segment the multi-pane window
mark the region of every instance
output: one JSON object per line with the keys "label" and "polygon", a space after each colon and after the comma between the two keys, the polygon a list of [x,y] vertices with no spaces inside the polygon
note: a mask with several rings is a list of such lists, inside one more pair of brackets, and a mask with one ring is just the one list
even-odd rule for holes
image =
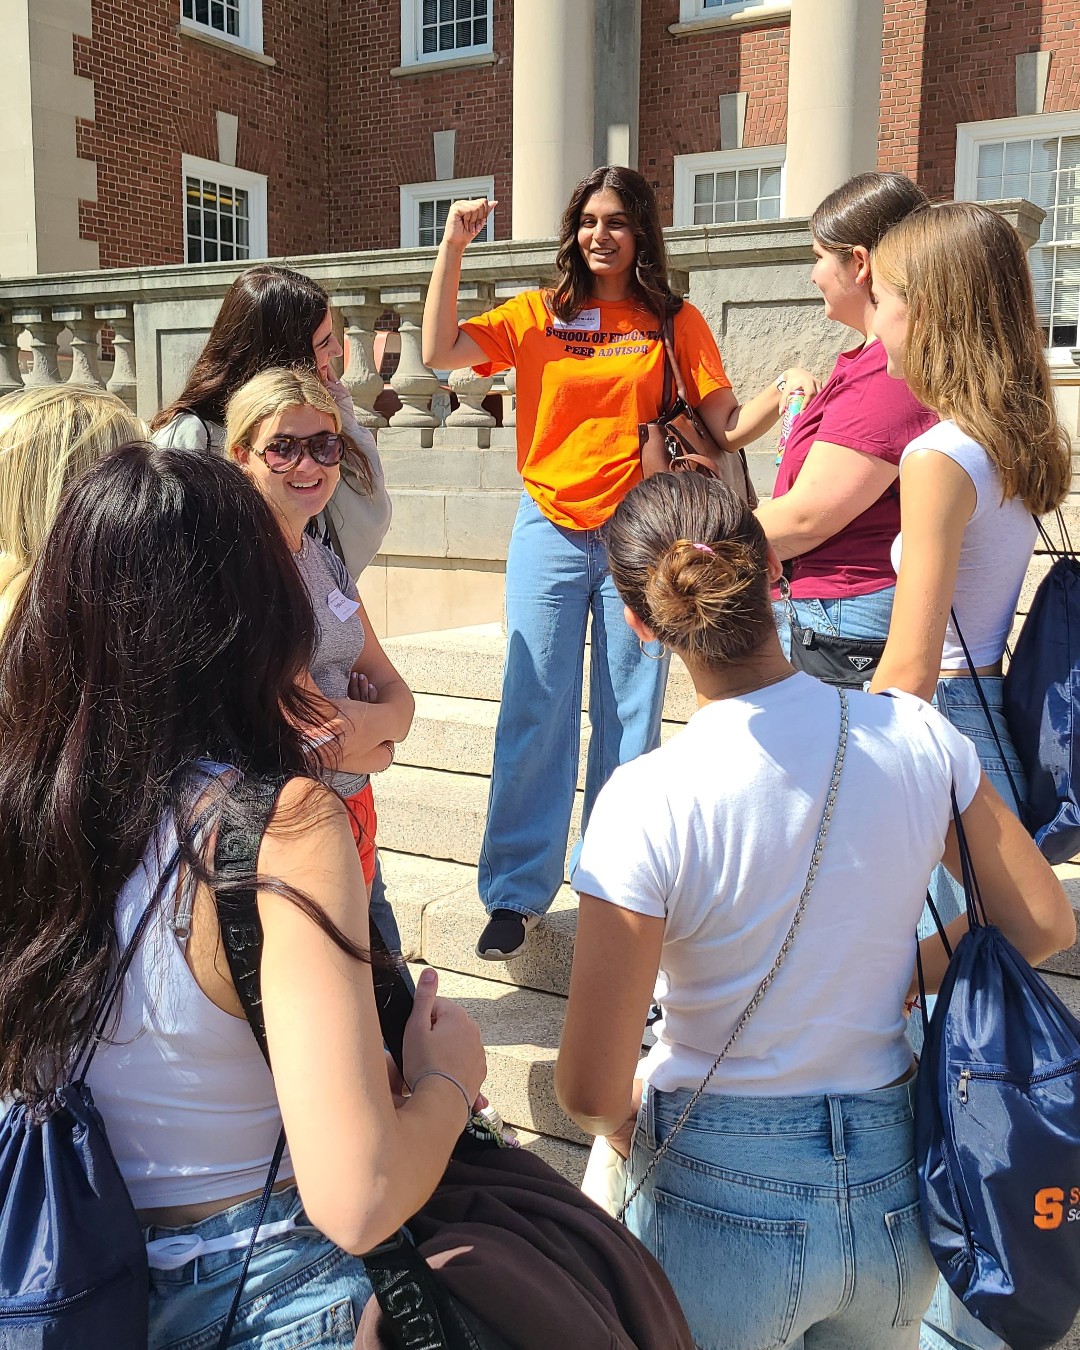
{"label": "multi-pane window", "polygon": [[420,31],[419,49],[424,57],[457,53],[487,46],[489,42],[490,0],[422,0],[419,17]]}
{"label": "multi-pane window", "polygon": [[[494,181],[492,177],[470,179],[457,179],[401,185],[400,190],[401,230],[401,247],[435,247],[440,243],[450,207],[454,201],[494,196]],[[494,212],[488,216],[483,229],[477,238],[482,243],[494,238]]]}
{"label": "multi-pane window", "polygon": [[183,0],[182,13],[184,18],[218,32],[224,36],[241,40],[242,34],[242,0]]}
{"label": "multi-pane window", "polygon": [[185,181],[186,201],[186,262],[210,262],[244,260],[250,256],[250,200],[248,191],[194,176],[187,176]]}
{"label": "multi-pane window", "polygon": [[958,127],[957,196],[981,201],[1027,198],[1046,212],[1038,241],[1029,251],[1038,314],[1049,348],[1073,348],[1080,345],[1080,114],[1054,114]]}
{"label": "multi-pane window", "polygon": [[1078,326],[1080,319],[1080,128],[1076,135],[983,142],[978,148],[976,200],[1025,197],[1047,211],[1038,242],[1029,252],[1039,316],[1050,347],[1073,347],[1079,345]]}
{"label": "multi-pane window", "polygon": [[781,167],[774,166],[735,169],[716,172],[697,173],[694,177],[694,195],[693,224],[709,224],[779,218],[781,197]]}
{"label": "multi-pane window", "polygon": [[[457,198],[434,198],[417,202],[418,215],[417,228],[419,247],[433,247],[439,244],[452,201]],[[490,215],[482,230],[476,237],[476,242],[485,242],[491,238],[490,231],[491,219]]]}

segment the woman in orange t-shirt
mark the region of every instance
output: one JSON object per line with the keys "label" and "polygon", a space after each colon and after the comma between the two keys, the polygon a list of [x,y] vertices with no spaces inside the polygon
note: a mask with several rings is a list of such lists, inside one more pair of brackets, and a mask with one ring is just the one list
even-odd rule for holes
{"label": "woman in orange t-shirt", "polygon": [[[477,882],[489,919],[476,947],[479,957],[507,960],[524,950],[529,929],[545,914],[562,881],[577,779],[584,652],[588,619],[592,619],[589,709],[591,726],[582,823],[613,768],[658,745],[669,658],[641,647],[623,618],[623,605],[610,578],[602,528],[640,475],[638,425],[660,415],[664,372],[663,321],[673,315],[675,353],[692,401],[721,448],[732,452],[760,436],[782,413],[780,380],[741,407],[733,394],[711,331],[700,312],[671,292],[656,200],[647,181],[631,169],[604,166],[578,183],[563,216],[553,290],[524,292],[494,310],[458,325],[458,290],[462,255],[496,204],[485,199],[453,203],[428,292],[423,324],[423,359],[434,369],[476,368],[484,373],[517,368],[517,457],[525,488],[509,544],[506,574],[508,644],[486,827]],[[786,372],[788,388],[817,389],[807,371]]]}

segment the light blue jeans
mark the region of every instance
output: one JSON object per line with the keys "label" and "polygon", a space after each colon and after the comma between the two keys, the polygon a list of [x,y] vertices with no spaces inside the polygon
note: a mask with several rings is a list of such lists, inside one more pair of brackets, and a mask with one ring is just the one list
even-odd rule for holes
{"label": "light blue jeans", "polygon": [[[658,746],[669,657],[654,660],[643,654],[623,615],[623,605],[609,573],[603,530],[574,531],[551,523],[526,493],[522,497],[509,545],[506,573],[507,649],[486,826],[478,867],[478,894],[489,913],[500,908],[537,916],[545,913],[561,884],[578,771],[584,651],[588,618],[592,618],[589,714],[592,731],[587,762],[582,830],[598,793],[616,767]],[[577,842],[571,862],[571,872],[581,843]]]}
{"label": "light blue jeans", "polygon": [[[921,1318],[934,1288],[937,1271],[922,1232],[913,1149],[913,1081],[863,1094],[771,1098],[705,1095],[629,1209],[627,1224],[660,1260],[679,1298],[699,1350],[916,1350]],[[691,1094],[684,1091],[661,1093],[646,1091],[631,1151],[630,1184],[639,1179]]]}
{"label": "light blue jeans", "polygon": [[[933,702],[944,717],[974,743],[985,774],[1011,811],[1018,812],[1009,772],[1022,801],[1026,796],[1026,779],[1003,715],[1003,682],[1001,677],[978,677],[1005,755],[1005,760],[991,731],[973,679],[964,676],[939,680]],[[1005,1350],[1004,1342],[976,1321],[958,1300],[941,1278],[924,1319],[920,1350]],[[963,889],[945,868],[940,866],[932,873],[929,890],[944,924],[965,911]],[[916,1048],[922,1047],[921,1017],[910,1018],[909,1035]],[[927,907],[919,923],[919,935],[925,937],[937,931]],[[933,999],[929,999],[928,1012],[932,1011]]]}
{"label": "light blue jeans", "polygon": [[[887,639],[895,592],[895,584],[870,594],[834,599],[792,599],[791,603],[799,625],[828,636],[840,636],[853,639]],[[791,631],[785,604],[776,602],[773,608],[782,647],[786,655],[790,657]]]}
{"label": "light blue jeans", "polygon": [[[335,1246],[306,1220],[295,1186],[287,1187],[272,1195],[264,1222],[268,1224],[296,1217],[296,1229],[257,1244],[246,1279],[240,1310],[228,1345],[236,1350],[351,1350],[363,1308],[373,1292],[362,1261]],[[149,1350],[215,1350],[231,1304],[245,1251],[240,1249],[209,1254],[172,1271],[151,1270]],[[191,1234],[206,1240],[251,1228],[260,1201],[255,1197],[194,1225],[173,1229],[157,1227],[146,1230],[147,1240]]]}

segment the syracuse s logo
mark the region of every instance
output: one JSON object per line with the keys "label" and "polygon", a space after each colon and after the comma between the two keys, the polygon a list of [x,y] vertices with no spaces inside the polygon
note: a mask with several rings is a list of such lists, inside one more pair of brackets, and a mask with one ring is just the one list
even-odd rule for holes
{"label": "syracuse s logo", "polygon": [[1043,1230],[1057,1229],[1062,1223],[1064,1211],[1064,1190],[1058,1187],[1047,1187],[1036,1192],[1034,1199],[1034,1225]]}

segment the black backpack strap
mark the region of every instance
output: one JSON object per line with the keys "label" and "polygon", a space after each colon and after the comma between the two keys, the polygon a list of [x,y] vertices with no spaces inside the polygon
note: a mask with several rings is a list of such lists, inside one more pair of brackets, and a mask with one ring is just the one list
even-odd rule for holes
{"label": "black backpack strap", "polygon": [[1023,803],[1015,780],[1007,761],[1006,753],[991,713],[988,702],[970,652],[957,620],[955,609],[950,607],[950,616],[961,645],[969,671],[989,729],[997,747],[1014,799],[1017,816],[1023,821],[1025,812]]}

